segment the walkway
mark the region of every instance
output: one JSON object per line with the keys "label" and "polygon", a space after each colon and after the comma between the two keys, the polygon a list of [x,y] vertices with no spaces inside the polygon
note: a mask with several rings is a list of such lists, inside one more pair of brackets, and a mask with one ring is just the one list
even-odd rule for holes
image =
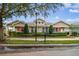
{"label": "walkway", "polygon": [[[79,40],[79,37],[66,38],[59,38],[47,37],[46,40]],[[35,40],[35,37],[30,37],[22,38],[24,37],[16,38],[12,37],[14,38],[8,38],[6,39],[17,40]],[[39,40],[43,40],[45,39],[41,37],[39,38],[37,39]]]}

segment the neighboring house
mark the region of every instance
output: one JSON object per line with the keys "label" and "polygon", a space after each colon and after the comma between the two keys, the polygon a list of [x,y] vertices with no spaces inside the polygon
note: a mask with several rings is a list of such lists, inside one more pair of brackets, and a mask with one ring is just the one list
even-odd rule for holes
{"label": "neighboring house", "polygon": [[[49,32],[49,26],[52,25],[53,25],[54,31],[52,32],[69,32],[70,30],[70,25],[62,21],[57,22],[54,24],[49,23],[44,20],[40,19],[38,19],[37,22],[37,32]],[[9,31],[23,32],[25,23],[21,21],[17,21],[19,20],[15,21],[11,23],[10,22],[7,26]],[[27,23],[29,28],[29,31],[30,33],[35,32],[36,22],[36,20],[30,23]]]}
{"label": "neighboring house", "polygon": [[57,23],[53,24],[54,30],[54,32],[67,32],[72,31],[70,29],[70,25],[62,21],[58,21],[60,22],[55,22]]}
{"label": "neighboring house", "polygon": [[21,21],[17,20],[18,21],[15,21],[11,23],[8,24],[7,27],[9,31],[11,31],[22,32],[24,28],[25,23]]}
{"label": "neighboring house", "polygon": [[75,32],[79,33],[79,23],[74,23],[72,24],[71,25],[71,31],[74,32]]}

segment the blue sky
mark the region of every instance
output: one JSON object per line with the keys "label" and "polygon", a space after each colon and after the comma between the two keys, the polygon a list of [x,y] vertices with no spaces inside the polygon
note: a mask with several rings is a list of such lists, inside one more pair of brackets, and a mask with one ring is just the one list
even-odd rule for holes
{"label": "blue sky", "polygon": [[[79,20],[79,4],[65,4],[67,3],[63,4],[66,5],[64,7],[59,9],[59,10],[56,11],[56,13],[51,13],[51,11],[49,16],[45,18],[42,16],[38,16],[38,18],[41,18],[47,21],[48,22],[52,22],[50,23],[56,22],[61,20],[67,22],[78,22]],[[34,18],[36,17],[26,17],[28,18],[20,17],[15,17],[11,19],[8,20],[11,21],[20,20],[26,22],[31,22],[36,19]]]}

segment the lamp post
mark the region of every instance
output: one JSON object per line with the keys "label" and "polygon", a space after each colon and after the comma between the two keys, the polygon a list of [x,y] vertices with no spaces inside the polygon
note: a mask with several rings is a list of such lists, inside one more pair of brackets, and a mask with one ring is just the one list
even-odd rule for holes
{"label": "lamp post", "polygon": [[37,11],[35,14],[36,18],[36,22],[35,31],[35,40],[37,43]]}
{"label": "lamp post", "polygon": [[[35,19],[36,17],[35,26],[35,40],[37,43],[37,18],[38,14],[36,9],[35,12]],[[37,7],[37,3],[35,3],[35,7]]]}

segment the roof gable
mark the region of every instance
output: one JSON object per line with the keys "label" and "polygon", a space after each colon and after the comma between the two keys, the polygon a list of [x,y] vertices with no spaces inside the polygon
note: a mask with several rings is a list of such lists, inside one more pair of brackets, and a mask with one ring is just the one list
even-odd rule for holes
{"label": "roof gable", "polygon": [[45,20],[38,18],[40,19],[38,19],[33,22],[37,22],[35,21],[40,22],[45,22]]}
{"label": "roof gable", "polygon": [[16,21],[9,23],[8,26],[12,26],[21,25],[26,24],[24,22],[17,20]]}
{"label": "roof gable", "polygon": [[53,27],[70,27],[70,25],[62,21],[60,21],[54,24],[53,23]]}
{"label": "roof gable", "polygon": [[[51,24],[42,19],[37,19],[37,26],[49,26]],[[29,26],[36,26],[36,20],[31,23],[29,23]]]}

